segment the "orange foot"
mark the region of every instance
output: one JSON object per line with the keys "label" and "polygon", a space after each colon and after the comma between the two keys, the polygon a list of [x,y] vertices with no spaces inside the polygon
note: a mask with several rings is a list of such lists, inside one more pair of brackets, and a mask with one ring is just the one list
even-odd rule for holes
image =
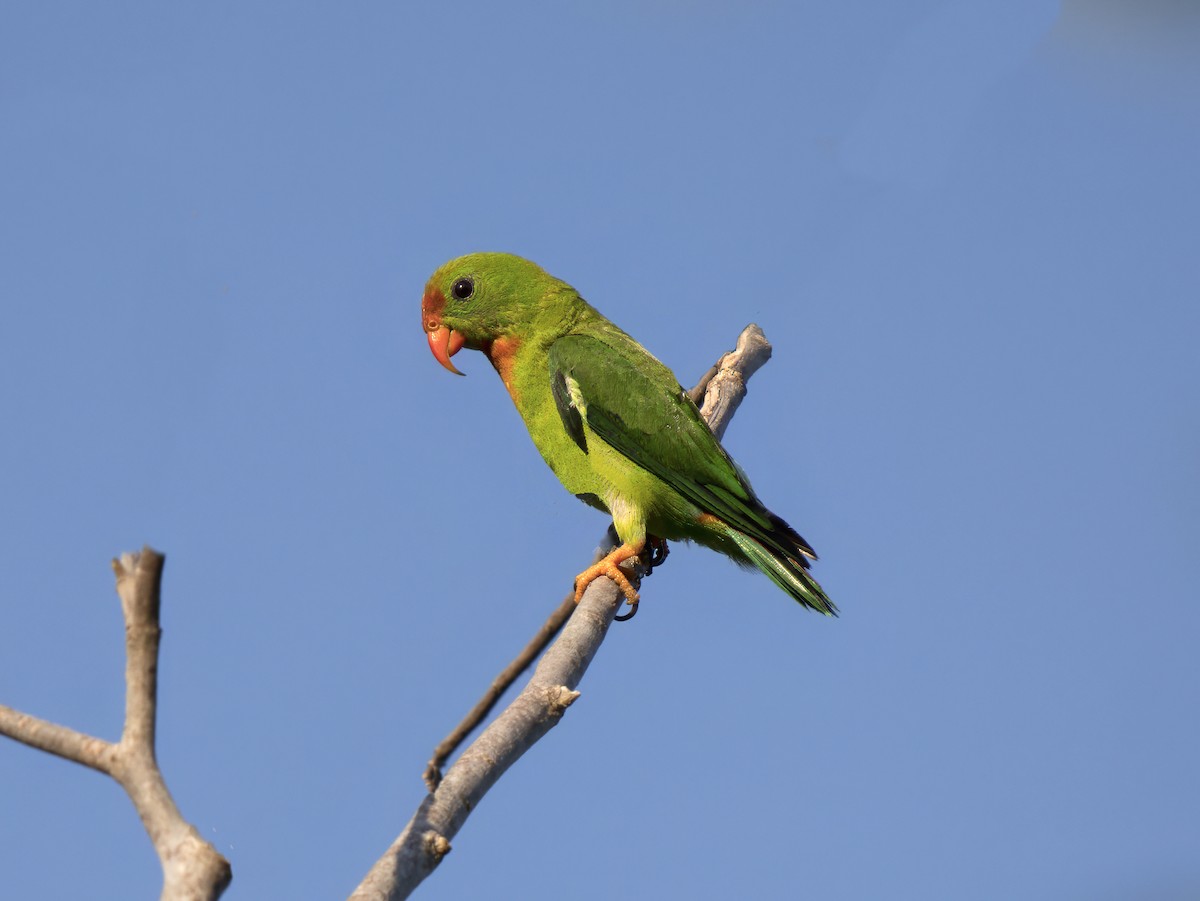
{"label": "orange foot", "polygon": [[634,542],[628,542],[613,550],[601,560],[586,569],[577,576],[575,582],[575,603],[580,601],[587,586],[601,576],[606,576],[612,580],[623,593],[631,607],[636,608],[639,600],[638,594],[627,577],[619,568],[620,564],[641,554],[645,546],[645,540]]}

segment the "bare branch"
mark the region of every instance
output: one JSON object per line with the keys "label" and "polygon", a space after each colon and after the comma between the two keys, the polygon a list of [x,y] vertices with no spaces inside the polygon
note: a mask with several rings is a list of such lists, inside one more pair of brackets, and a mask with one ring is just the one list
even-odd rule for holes
{"label": "bare branch", "polygon": [[161,631],[159,620],[161,577],[165,557],[147,547],[141,553],[127,554],[112,562],[126,629],[126,715],[121,741],[112,743],[0,706],[0,734],[108,774],[125,789],[154,845],[164,871],[162,901],[215,901],[232,880],[229,863],[185,821],[170,795],[156,761],[154,744],[156,723],[158,654]]}
{"label": "bare branch", "polygon": [[126,554],[112,562],[126,627],[126,713],[121,743],[148,750],[152,757],[155,742],[157,691],[157,663],[161,630],[159,622],[162,571],[165,557],[146,548],[139,554]]}
{"label": "bare branch", "polygon": [[112,759],[117,747],[111,743],[57,724],[26,714],[4,705],[0,705],[0,733],[36,749],[50,753],[110,775],[112,771]]}
{"label": "bare branch", "polygon": [[446,738],[437,746],[423,776],[426,786],[431,792],[436,790],[442,779],[442,767],[459,746],[483,721],[506,691],[530,666],[554,638],[575,610],[574,593],[570,592],[564,599],[522,651],[499,673],[481,699]]}
{"label": "bare branch", "polygon": [[[407,897],[437,866],[451,848],[450,841],[491,786],[527,750],[557,723],[568,706],[580,696],[576,687],[601,644],[623,597],[614,583],[608,578],[593,580],[557,639],[539,662],[528,684],[452,765],[439,785],[425,798],[415,815],[354,891],[351,901],[393,901]],[[752,324],[742,331],[734,350],[724,355],[693,391],[705,393],[701,410],[714,433],[721,436],[746,392],[746,380],[769,359],[771,349],[760,328]]]}
{"label": "bare branch", "polygon": [[701,410],[717,438],[722,438],[726,428],[746,394],[746,381],[770,359],[772,349],[763,332],[756,324],[750,324],[740,334],[734,350],[723,356],[716,365],[716,371],[704,384],[704,399]]}

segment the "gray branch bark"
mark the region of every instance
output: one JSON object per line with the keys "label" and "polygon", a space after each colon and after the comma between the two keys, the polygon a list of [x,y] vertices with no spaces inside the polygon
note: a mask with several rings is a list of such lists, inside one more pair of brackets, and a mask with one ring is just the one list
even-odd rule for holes
{"label": "gray branch bark", "polygon": [[[437,866],[451,849],[450,843],[471,812],[504,772],[559,721],[565,711],[580,695],[576,688],[603,640],[623,597],[612,581],[606,578],[593,581],[557,640],[544,654],[527,685],[451,766],[435,790],[428,794],[402,832],[376,863],[350,897],[354,901],[390,901],[406,898]],[[711,429],[720,438],[746,392],[746,380],[770,358],[771,349],[760,328],[751,323],[740,335],[734,350],[724,355],[692,391],[693,400],[703,396],[701,409]]]}
{"label": "gray branch bark", "polygon": [[162,901],[216,901],[231,881],[230,863],[185,820],[173,800],[155,758],[155,739],[157,700],[157,666],[161,633],[159,614],[164,556],[146,547],[140,553],[126,554],[112,563],[125,622],[126,668],[126,712],[121,739],[114,744],[0,705],[0,733],[32,747],[105,773],[121,785],[131,800],[155,848],[163,870]]}

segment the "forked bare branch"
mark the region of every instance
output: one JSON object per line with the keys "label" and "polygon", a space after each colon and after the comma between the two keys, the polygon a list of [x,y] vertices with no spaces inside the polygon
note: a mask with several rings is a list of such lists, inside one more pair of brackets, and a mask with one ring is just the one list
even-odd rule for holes
{"label": "forked bare branch", "polygon": [[184,819],[170,794],[156,760],[157,667],[161,632],[159,616],[164,556],[147,547],[138,553],[126,554],[112,562],[125,622],[126,672],[126,712],[121,739],[115,744],[0,705],[0,733],[20,742],[110,775],[126,791],[153,843],[163,869],[162,901],[216,901],[231,881],[230,863]]}

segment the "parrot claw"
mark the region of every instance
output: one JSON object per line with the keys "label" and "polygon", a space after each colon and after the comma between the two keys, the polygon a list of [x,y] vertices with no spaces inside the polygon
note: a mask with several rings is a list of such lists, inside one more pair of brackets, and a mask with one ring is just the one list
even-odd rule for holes
{"label": "parrot claw", "polygon": [[647,576],[665,561],[669,553],[669,548],[666,540],[653,536],[648,536],[647,543],[648,556],[639,560],[647,570]]}
{"label": "parrot claw", "polygon": [[614,621],[623,622],[630,620],[636,615],[638,608],[638,600],[634,600],[629,602],[628,612],[624,614],[614,616]]}

